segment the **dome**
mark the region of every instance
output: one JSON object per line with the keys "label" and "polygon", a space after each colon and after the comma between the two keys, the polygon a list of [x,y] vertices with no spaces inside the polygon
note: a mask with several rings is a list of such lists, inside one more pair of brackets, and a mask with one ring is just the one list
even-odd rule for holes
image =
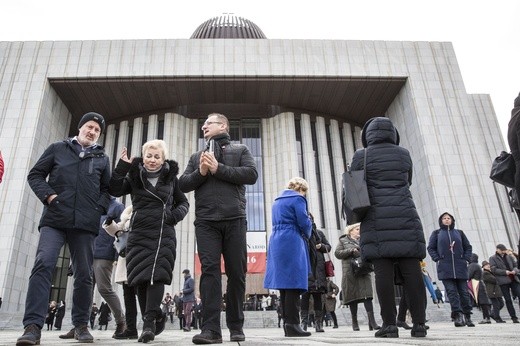
{"label": "dome", "polygon": [[232,15],[226,14],[221,16],[210,19],[200,25],[195,31],[190,38],[193,39],[266,39],[265,35],[257,25],[246,19]]}

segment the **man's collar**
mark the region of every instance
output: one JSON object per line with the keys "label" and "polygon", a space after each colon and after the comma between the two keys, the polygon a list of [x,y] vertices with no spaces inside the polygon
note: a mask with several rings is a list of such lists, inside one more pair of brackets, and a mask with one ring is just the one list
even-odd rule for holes
{"label": "man's collar", "polygon": [[92,149],[98,146],[97,143],[95,143],[89,146],[85,147],[78,141],[77,136],[74,136],[71,140],[72,143],[80,145],[82,149]]}

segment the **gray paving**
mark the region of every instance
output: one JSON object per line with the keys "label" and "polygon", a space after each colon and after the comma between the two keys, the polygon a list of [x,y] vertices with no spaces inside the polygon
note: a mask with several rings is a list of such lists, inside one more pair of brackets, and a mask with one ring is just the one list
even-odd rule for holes
{"label": "gray paving", "polygon": [[[503,324],[478,325],[474,328],[465,327],[455,328],[452,323],[440,322],[430,323],[430,329],[426,338],[412,338],[409,331],[400,329],[400,337],[396,339],[386,339],[374,338],[374,331],[368,331],[366,324],[361,331],[353,332],[350,326],[341,325],[337,330],[327,326],[324,333],[313,333],[310,337],[302,338],[288,338],[283,336],[283,330],[275,327],[267,328],[245,328],[246,342],[229,342],[229,336],[227,330],[223,330],[224,344],[251,345],[351,345],[362,344],[395,345],[491,345],[519,345],[520,324],[507,323]],[[191,338],[199,331],[185,332],[168,325],[165,331],[149,344],[154,345],[192,345]],[[95,329],[92,333],[95,339],[94,345],[127,345],[134,344],[139,345],[136,340],[117,340],[110,338],[114,330],[100,331]],[[75,341],[58,339],[58,335],[64,331],[49,331],[43,330],[42,335],[41,345],[68,345],[79,344]],[[21,334],[21,329],[5,329],[0,331],[0,345],[14,345],[17,339]]]}
{"label": "gray paving", "polygon": [[[224,344],[251,345],[352,345],[361,344],[394,345],[483,345],[520,345],[520,324],[513,324],[507,315],[507,311],[502,310],[502,317],[508,322],[504,324],[477,324],[481,320],[481,312],[474,310],[473,319],[476,324],[475,328],[463,327],[456,328],[450,321],[450,311],[449,304],[442,304],[438,307],[430,303],[427,309],[427,317],[430,328],[426,338],[412,338],[409,330],[399,329],[400,337],[396,339],[382,339],[374,337],[374,331],[369,331],[366,319],[366,314],[363,307],[359,308],[360,331],[354,332],[351,327],[349,309],[341,308],[336,310],[340,328],[325,327],[325,333],[312,333],[311,337],[301,338],[288,338],[283,336],[283,330],[277,327],[277,321],[276,312],[272,311],[245,311],[245,326],[246,342],[229,342],[229,334],[226,328],[223,332]],[[22,333],[21,321],[22,313],[12,314],[0,313],[0,345],[14,345],[17,339]],[[179,328],[178,320],[174,319],[174,323],[167,323],[165,331],[154,340],[150,345],[192,345],[191,338],[200,331],[183,332]],[[78,343],[73,340],[61,340],[58,336],[70,329],[70,311],[67,312],[62,331],[42,331],[41,345],[73,345]],[[96,345],[139,345],[136,340],[116,340],[111,338],[115,327],[112,321],[107,331],[92,330]],[[225,325],[224,314],[222,314],[222,325]],[[377,304],[375,308],[379,312]]]}

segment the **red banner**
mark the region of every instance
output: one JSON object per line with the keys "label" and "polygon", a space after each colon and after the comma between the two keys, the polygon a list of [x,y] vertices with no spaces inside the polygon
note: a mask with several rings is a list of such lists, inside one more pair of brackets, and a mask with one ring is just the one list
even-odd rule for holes
{"label": "red banner", "polygon": [[[252,252],[247,254],[247,273],[264,273],[266,268],[265,269],[266,263],[266,252]],[[200,275],[201,273],[201,265],[198,253],[195,253],[195,274]],[[223,257],[221,257],[221,273],[223,274],[225,273],[225,269]]]}

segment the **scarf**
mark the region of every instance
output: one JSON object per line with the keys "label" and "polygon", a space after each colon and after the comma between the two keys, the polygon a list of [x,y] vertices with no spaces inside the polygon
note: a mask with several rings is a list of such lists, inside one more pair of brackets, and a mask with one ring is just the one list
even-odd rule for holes
{"label": "scarf", "polygon": [[144,169],[145,175],[148,181],[155,187],[158,181],[158,179],[162,172],[164,165],[164,163],[160,168],[154,171],[150,171],[143,167]]}
{"label": "scarf", "polygon": [[226,146],[230,144],[230,138],[229,134],[225,133],[224,133],[216,136],[215,136],[209,140],[207,144],[207,148],[209,148],[209,143],[212,139],[215,143],[214,148],[214,155],[218,162],[223,163],[223,150]]}

